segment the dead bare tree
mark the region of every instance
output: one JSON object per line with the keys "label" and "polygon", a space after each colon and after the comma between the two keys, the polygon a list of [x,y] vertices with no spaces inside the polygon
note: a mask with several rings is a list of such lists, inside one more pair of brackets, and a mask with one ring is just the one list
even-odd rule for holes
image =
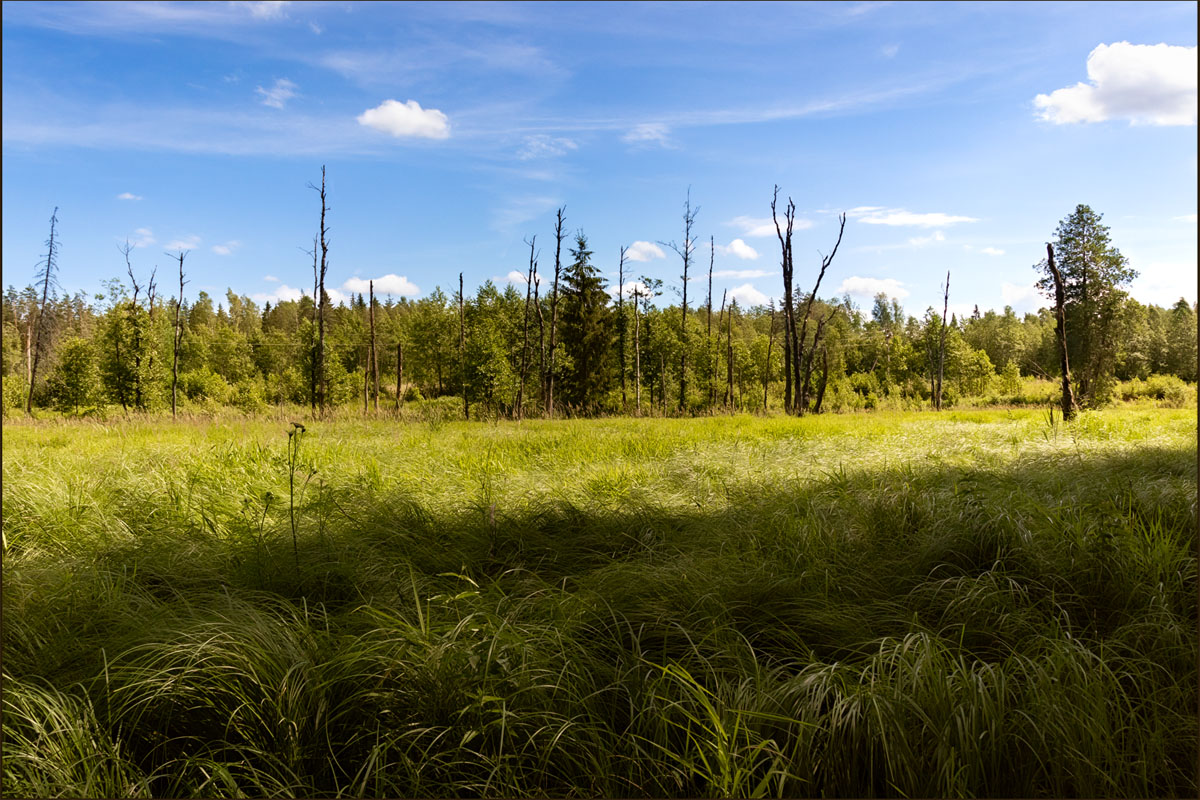
{"label": "dead bare tree", "polygon": [[319,188],[310,183],[309,187],[319,192],[321,206],[319,232],[320,258],[316,295],[314,300],[317,304],[318,338],[316,364],[317,404],[320,414],[324,415],[326,406],[327,382],[325,367],[325,311],[328,301],[325,286],[325,281],[328,265],[328,248],[326,218],[327,213],[326,168],[322,165],[322,180]]}
{"label": "dead bare tree", "polygon": [[515,415],[517,420],[521,420],[523,416],[523,408],[524,392],[529,362],[529,349],[528,345],[529,331],[530,305],[536,265],[536,235],[524,242],[530,247],[529,265],[527,275],[527,288],[524,311],[522,350],[521,364],[517,396],[515,407]]}
{"label": "dead bare tree", "polygon": [[459,303],[460,333],[459,352],[460,356],[459,363],[460,389],[462,393],[464,406],[464,419],[469,420],[469,401],[466,386],[465,336],[465,314],[463,280],[463,273],[460,272],[459,289],[458,295]]}
{"label": "dead bare tree", "polygon": [[690,204],[690,186],[685,201],[684,218],[684,240],[681,246],[673,241],[659,243],[673,250],[682,260],[683,273],[681,277],[682,288],[680,332],[680,380],[679,409],[681,413],[686,407],[687,369],[687,338],[686,334],[688,273],[692,255],[695,249],[692,230],[699,207],[693,209]]}
{"label": "dead bare tree", "polygon": [[626,322],[623,310],[623,299],[625,292],[625,288],[623,270],[626,259],[627,247],[621,246],[620,250],[618,280],[618,338],[622,408],[623,413],[627,404],[626,381]]}
{"label": "dead bare tree", "polygon": [[[809,378],[811,374],[812,362],[819,340],[822,322],[818,321],[818,330],[811,345],[805,352],[805,340],[810,313],[825,273],[835,257],[843,237],[846,220],[846,215],[842,213],[839,217],[839,233],[832,251],[828,256],[822,256],[821,265],[817,279],[807,299],[799,334],[793,341],[793,353],[801,357],[794,359],[795,381],[799,395],[795,413],[802,415],[808,411]],[[801,385],[801,362],[803,362],[804,379]],[[793,323],[793,335],[796,327]]]}
{"label": "dead bare tree", "polygon": [[709,403],[710,407],[715,404],[715,388],[716,354],[712,345],[712,282],[715,257],[715,237],[710,235],[710,264],[708,274],[708,289],[706,298],[707,316],[706,351],[708,355],[709,391]]}
{"label": "dead bare tree", "polygon": [[372,402],[374,411],[378,413],[379,389],[379,372],[375,322],[375,300],[373,292],[373,279],[369,283],[369,304],[370,344],[370,361],[372,369]]}
{"label": "dead bare tree", "polygon": [[127,239],[123,247],[118,247],[119,251],[123,254],[133,290],[133,296],[128,309],[131,320],[133,332],[133,378],[134,404],[136,409],[143,409],[142,386],[142,374],[141,359],[142,355],[141,340],[141,326],[137,320],[138,298],[141,288],[137,282],[131,267],[130,255],[132,247]]}
{"label": "dead bare tree", "polygon": [[32,364],[29,371],[29,383],[26,408],[26,412],[32,416],[32,400],[40,357],[46,346],[45,322],[47,306],[52,293],[57,287],[57,251],[59,244],[56,238],[57,207],[55,207],[50,222],[50,234],[47,241],[48,253],[44,260],[40,262],[37,278],[42,284],[41,299],[38,310],[33,341]]}
{"label": "dead bare tree", "polygon": [[796,360],[793,284],[792,240],[795,212],[794,203],[789,199],[785,215],[786,233],[781,229],[776,212],[776,207],[779,189],[776,184],[771,204],[772,216],[781,248],[781,262],[784,288],[783,307],[784,318],[783,323],[785,389],[784,402],[785,412],[790,413],[793,409],[793,364]]}
{"label": "dead bare tree", "polygon": [[181,308],[185,282],[183,269],[186,250],[180,249],[178,253],[174,255],[167,253],[168,257],[175,258],[179,261],[179,296],[176,303],[174,322],[172,380],[172,417],[176,418],[177,410],[178,380],[178,362],[183,332],[181,324]]}
{"label": "dead bare tree", "polygon": [[552,419],[554,415],[554,385],[556,369],[556,353],[557,341],[556,337],[559,294],[559,283],[561,271],[561,248],[564,237],[564,222],[565,206],[558,208],[556,213],[555,234],[556,241],[554,277],[552,286],[551,303],[551,315],[549,357],[549,367],[546,384],[545,395],[545,404],[547,415]]}
{"label": "dead bare tree", "polygon": [[533,279],[533,304],[537,314],[539,333],[539,357],[538,368],[540,379],[540,387],[542,391],[542,400],[545,400],[546,363],[545,334],[545,320],[539,294],[540,282],[540,276],[535,268]]}
{"label": "dead bare tree", "polygon": [[313,258],[313,272],[314,276],[313,293],[313,302],[310,334],[311,338],[310,359],[310,391],[311,413],[315,417],[317,413],[318,403],[318,362],[316,336],[316,332],[318,324],[318,305],[320,296],[319,279],[319,258],[318,237],[314,235],[314,243],[312,251],[307,251]]}
{"label": "dead bare tree", "polygon": [[764,372],[763,385],[763,410],[765,414],[768,410],[768,390],[770,378],[771,350],[772,351],[775,329],[774,321],[775,317],[775,308],[773,298],[769,302],[770,315],[769,320],[768,343],[766,358],[766,368]]}
{"label": "dead bare tree", "polygon": [[640,398],[641,392],[640,349],[640,330],[639,301],[643,295],[640,289],[640,284],[635,283],[632,293],[635,328],[634,342],[635,346],[635,402],[636,412],[640,417],[641,407]]}
{"label": "dead bare tree", "polygon": [[1064,420],[1071,420],[1075,415],[1075,402],[1071,384],[1065,327],[1065,293],[1064,282],[1061,274],[1055,263],[1052,244],[1047,243],[1048,265],[1053,277],[1055,285],[1055,294],[1056,334],[1060,355],[1060,362],[1062,377],[1062,386],[1061,407]]}

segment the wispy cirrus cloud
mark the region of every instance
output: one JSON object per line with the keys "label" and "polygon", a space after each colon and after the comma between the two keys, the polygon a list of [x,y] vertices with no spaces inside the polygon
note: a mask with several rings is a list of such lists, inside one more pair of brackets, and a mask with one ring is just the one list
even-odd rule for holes
{"label": "wispy cirrus cloud", "polygon": [[270,89],[265,89],[260,86],[256,87],[256,93],[262,96],[262,104],[272,108],[283,109],[287,101],[297,95],[297,85],[286,78],[278,78]]}
{"label": "wispy cirrus cloud", "polygon": [[211,246],[211,251],[215,254],[223,256],[227,256],[232,254],[234,250],[241,246],[240,242],[236,240],[232,240],[223,244]]}
{"label": "wispy cirrus cloud", "polygon": [[522,147],[517,153],[517,157],[522,160],[560,156],[577,149],[578,145],[574,140],[564,137],[553,137],[542,133],[526,137]]}
{"label": "wispy cirrus cloud", "polygon": [[893,209],[871,206],[861,206],[846,211],[846,216],[867,224],[894,226],[937,227],[945,227],[959,223],[978,222],[977,218],[958,215],[952,215],[940,212],[922,213],[910,212],[904,209]]}
{"label": "wispy cirrus cloud", "polygon": [[621,137],[624,142],[636,145],[656,145],[662,147],[667,147],[671,144],[669,138],[670,128],[664,123],[642,123],[635,126]]}
{"label": "wispy cirrus cloud", "polygon": [[[724,224],[740,228],[744,236],[751,238],[766,237],[775,237],[777,233],[774,220],[770,218],[759,218],[741,215],[733,218]],[[813,227],[813,221],[801,218],[795,218],[793,225],[793,230],[803,230]],[[780,226],[781,231],[785,230],[787,224],[781,221]]]}

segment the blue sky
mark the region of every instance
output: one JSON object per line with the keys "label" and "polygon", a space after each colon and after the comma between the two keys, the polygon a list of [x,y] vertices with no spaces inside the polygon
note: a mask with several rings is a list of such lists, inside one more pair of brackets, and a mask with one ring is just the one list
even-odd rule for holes
{"label": "blue sky", "polygon": [[[880,289],[899,298],[910,314],[939,303],[945,272],[951,271],[951,309],[1038,308],[1033,269],[1058,222],[1082,202],[1103,213],[1114,243],[1141,274],[1131,292],[1142,301],[1163,304],[1197,296],[1197,5],[1193,3],[466,4],[150,3],[3,3],[3,283],[22,286],[32,280],[54,206],[59,206],[60,280],[65,289],[100,293],[102,280],[126,274],[118,245],[129,239],[139,278],[158,265],[162,287],[171,285],[168,252],[188,247],[189,294],[233,290],[259,299],[288,298],[312,283],[310,249],[319,214],[318,196],[306,186],[328,167],[331,286],[349,294],[373,277],[382,290],[418,296],[453,286],[461,270],[469,288],[526,269],[526,238],[537,234],[542,274],[553,269],[553,209],[565,204],[568,229],[584,229],[599,267],[615,282],[619,247],[632,247],[628,271],[679,286],[679,259],[661,242],[682,241],[682,210],[689,189],[697,212],[698,275],[708,268],[710,235],[717,242],[715,296],[727,290],[748,304],[780,294],[779,246],[768,223],[773,184],[796,202],[796,283],[808,288],[836,237],[836,214],[848,212],[845,239],[821,289],[823,297],[849,292],[864,309]],[[704,301],[700,280],[689,287],[689,302]]]}

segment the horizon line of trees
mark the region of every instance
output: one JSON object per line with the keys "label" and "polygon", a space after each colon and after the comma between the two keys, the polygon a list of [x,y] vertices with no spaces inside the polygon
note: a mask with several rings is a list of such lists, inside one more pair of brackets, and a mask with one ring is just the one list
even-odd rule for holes
{"label": "horizon line of trees", "polygon": [[[163,298],[151,273],[144,287],[136,277],[129,246],[122,249],[130,286],[111,278],[103,295],[60,294],[55,279],[59,248],[56,211],[36,283],[19,292],[10,285],[3,298],[3,394],[5,407],[50,407],[73,413],[108,403],[133,411],[232,404],[249,410],[280,403],[307,404],[318,417],[330,407],[361,403],[365,411],[431,397],[456,397],[465,416],[553,416],[609,413],[688,414],[780,408],[793,415],[875,406],[884,398],[900,398],[941,408],[960,397],[1019,392],[1023,375],[1055,380],[1063,371],[1054,310],[1045,308],[1019,317],[1011,310],[948,317],[950,274],[942,308],[910,316],[896,300],[878,294],[868,314],[847,298],[821,298],[820,285],[842,242],[844,216],[829,255],[822,257],[809,290],[800,287],[791,251],[794,203],[777,213],[778,186],[770,203],[779,241],[783,302],[748,308],[712,292],[713,241],[709,238],[708,296],[689,308],[686,289],[705,253],[694,232],[697,211],[689,195],[683,212],[684,243],[662,242],[681,258],[680,303],[661,307],[662,279],[627,275],[625,247],[618,258],[618,292],[609,291],[583,230],[567,234],[565,207],[556,212],[552,272],[532,236],[524,286],[484,284],[467,297],[460,273],[458,291],[448,296],[440,287],[424,298],[379,301],[372,289],[334,307],[324,286],[329,247],[325,182],[322,168],[320,225],[313,242],[313,296],[259,306],[229,289],[222,304],[202,291],[189,303],[184,297],[184,253],[168,254],[179,265],[178,296]],[[1117,381],[1163,374],[1194,383],[1197,371],[1197,307],[1182,299],[1169,308],[1138,303],[1124,289],[1136,274],[1111,242],[1100,215],[1081,204],[1055,230],[1054,251],[1064,286],[1064,319],[1076,402],[1085,408],[1107,402]],[[1046,260],[1035,265],[1043,292],[1055,295]]]}

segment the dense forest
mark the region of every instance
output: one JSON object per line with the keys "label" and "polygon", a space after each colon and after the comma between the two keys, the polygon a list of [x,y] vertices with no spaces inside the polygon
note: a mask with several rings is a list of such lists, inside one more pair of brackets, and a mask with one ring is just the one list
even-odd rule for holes
{"label": "dense forest", "polygon": [[[229,405],[252,412],[273,404],[304,404],[316,411],[339,405],[381,410],[432,398],[470,418],[784,410],[792,413],[952,405],[966,397],[1021,404],[1024,378],[1055,379],[1061,371],[1053,308],[1018,316],[1009,308],[959,317],[931,307],[916,315],[881,293],[868,310],[846,298],[820,297],[820,283],[838,248],[817,264],[792,266],[791,207],[777,216],[785,303],[747,308],[711,292],[711,253],[694,235],[695,213],[689,202],[684,211],[684,246],[671,245],[683,265],[678,287],[692,286],[703,302],[662,303],[670,285],[629,271],[624,250],[614,260],[623,292],[608,283],[582,229],[570,234],[562,208],[545,253],[531,239],[525,282],[500,287],[489,281],[467,296],[460,285],[415,300],[357,296],[334,307],[323,287],[326,242],[313,243],[314,296],[260,307],[245,295],[185,297],[187,263],[179,253],[170,273],[152,272],[122,247],[127,281],[107,280],[104,294],[60,294],[55,283],[58,248],[54,220],[36,282],[19,291],[10,285],[3,299],[3,409],[50,408],[77,415],[115,407],[126,411],[207,410]],[[1060,222],[1053,242],[1066,290],[1065,316],[1072,377],[1080,405],[1099,406],[1116,396],[1118,381],[1139,381],[1143,391],[1161,396],[1197,379],[1197,308],[1182,299],[1170,308],[1140,304],[1124,291],[1136,274],[1110,240],[1100,215],[1082,205]],[[1055,293],[1044,261],[1034,267],[1049,298]]]}

